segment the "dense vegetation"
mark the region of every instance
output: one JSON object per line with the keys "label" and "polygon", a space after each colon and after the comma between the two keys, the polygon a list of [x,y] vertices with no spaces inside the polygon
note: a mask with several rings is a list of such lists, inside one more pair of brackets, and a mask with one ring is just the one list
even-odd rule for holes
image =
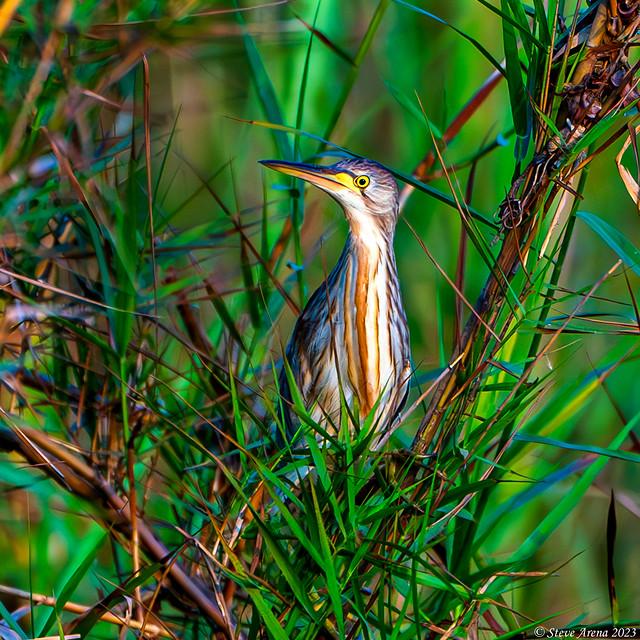
{"label": "dense vegetation", "polygon": [[[636,66],[640,4],[637,0],[576,1],[302,0],[258,2],[6,0],[0,4],[0,373],[0,637],[298,638],[523,638],[537,626],[631,623],[640,619],[637,465],[640,459],[638,180]],[[368,454],[365,432],[354,440],[342,434],[328,447],[294,451],[273,441],[280,421],[276,375],[294,318],[338,256],[346,225],[327,197],[259,167],[259,158],[328,162],[347,153],[373,158],[394,171],[403,194],[396,251],[416,370],[402,425],[384,451]],[[315,467],[315,482],[292,482],[300,468]],[[305,431],[316,428],[298,405]]]}

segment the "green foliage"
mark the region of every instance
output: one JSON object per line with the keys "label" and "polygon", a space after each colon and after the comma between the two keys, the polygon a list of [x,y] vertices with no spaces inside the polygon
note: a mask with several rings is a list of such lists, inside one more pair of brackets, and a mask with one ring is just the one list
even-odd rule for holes
{"label": "green foliage", "polygon": [[[353,638],[518,637],[535,626],[638,620],[637,473],[638,283],[637,212],[618,176],[611,151],[636,123],[635,94],[613,97],[579,130],[566,124],[573,94],[584,80],[585,44],[598,7],[551,1],[476,3],[309,0],[293,3],[60,2],[22,2],[11,22],[0,22],[0,118],[0,376],[0,552],[0,634],[115,637],[119,624],[103,616],[111,611],[128,624],[127,636],[209,638],[213,629],[243,638]],[[299,309],[333,264],[345,235],[325,197],[305,191],[303,183],[263,174],[257,161],[267,157],[321,161],[347,154],[374,158],[389,167],[405,191],[396,249],[414,356],[415,378],[404,421],[384,452],[370,453],[371,420],[346,433],[354,409],[345,405],[341,431],[331,438],[310,416],[294,388],[293,403],[302,425],[297,440],[287,443],[276,383],[283,347]],[[423,449],[411,441],[450,371],[457,394],[441,407],[441,427]],[[502,202],[514,208],[535,193],[520,232],[505,229]],[[501,281],[494,309],[475,303],[490,278]],[[514,273],[504,271],[504,247],[513,237],[520,252]],[[467,324],[478,315],[478,332],[457,369]],[[537,180],[517,181],[520,176],[538,167]],[[615,488],[618,512],[609,507],[609,488]]]}

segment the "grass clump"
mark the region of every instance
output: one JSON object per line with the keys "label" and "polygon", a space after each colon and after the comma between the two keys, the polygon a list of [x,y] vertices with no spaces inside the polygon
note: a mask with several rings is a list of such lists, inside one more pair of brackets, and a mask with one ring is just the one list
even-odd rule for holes
{"label": "grass clump", "polygon": [[[633,240],[637,111],[635,58],[640,2],[476,2],[463,9],[405,2],[236,5],[59,2],[0,7],[2,112],[0,318],[0,484],[6,499],[0,507],[0,541],[8,566],[0,571],[0,635],[109,637],[348,638],[525,637],[535,626],[632,623],[639,617],[633,569],[614,560],[634,556],[637,511],[638,413],[632,397],[638,367],[637,245]],[[368,453],[366,427],[354,441],[342,434],[330,446],[293,450],[273,437],[283,426],[275,388],[281,348],[310,288],[320,280],[339,240],[298,185],[272,186],[256,167],[258,158],[315,159],[347,153],[377,158],[402,182],[402,215],[396,248],[411,330],[416,373],[403,424],[386,451]],[[318,428],[299,405],[305,435]]]}

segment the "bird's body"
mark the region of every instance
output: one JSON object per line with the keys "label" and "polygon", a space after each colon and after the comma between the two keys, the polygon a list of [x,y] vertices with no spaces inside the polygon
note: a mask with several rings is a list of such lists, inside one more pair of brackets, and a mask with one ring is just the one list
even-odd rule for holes
{"label": "bird's body", "polygon": [[[306,179],[327,191],[343,206],[350,230],[339,260],[327,278],[313,294],[297,321],[285,354],[299,393],[312,418],[330,435],[335,435],[340,425],[343,405],[357,410],[356,417],[362,422],[371,417],[374,433],[370,445],[374,450],[383,445],[391,434],[407,395],[411,370],[408,328],[399,290],[393,240],[398,211],[397,187],[391,174],[376,163],[364,160],[348,160],[329,167],[315,167],[290,163],[266,163],[278,169]],[[290,408],[292,395],[284,369],[280,379],[289,436],[296,432],[298,423]]]}

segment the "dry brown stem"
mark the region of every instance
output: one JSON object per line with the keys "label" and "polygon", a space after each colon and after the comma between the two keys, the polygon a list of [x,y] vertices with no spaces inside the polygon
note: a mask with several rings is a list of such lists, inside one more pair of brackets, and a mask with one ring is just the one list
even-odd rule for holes
{"label": "dry brown stem", "polygon": [[[28,601],[31,601],[38,605],[55,608],[59,606],[56,598],[37,593],[33,593],[10,587],[4,585],[0,585],[0,593]],[[109,611],[104,613],[100,616],[100,620],[113,624],[124,626],[137,630],[142,629],[142,624],[136,620],[128,619]],[[144,628],[145,632],[150,635],[171,638],[177,637],[171,631],[164,627],[153,623],[145,623]],[[62,610],[77,614],[84,614],[91,610],[92,607],[69,601],[62,604]]]}
{"label": "dry brown stem", "polygon": [[[104,511],[101,520],[104,527],[124,530],[130,536],[133,517],[129,502],[121,497],[99,472],[90,466],[66,446],[56,441],[47,434],[35,429],[14,425],[12,429],[0,427],[0,450],[14,451],[58,482],[66,491],[70,491],[96,505],[102,505]],[[167,568],[167,576],[182,593],[197,606],[204,615],[223,630],[228,638],[233,637],[234,627],[223,615],[218,606],[175,560],[174,554],[160,542],[140,514],[136,514],[138,536],[141,547],[147,555]]]}

